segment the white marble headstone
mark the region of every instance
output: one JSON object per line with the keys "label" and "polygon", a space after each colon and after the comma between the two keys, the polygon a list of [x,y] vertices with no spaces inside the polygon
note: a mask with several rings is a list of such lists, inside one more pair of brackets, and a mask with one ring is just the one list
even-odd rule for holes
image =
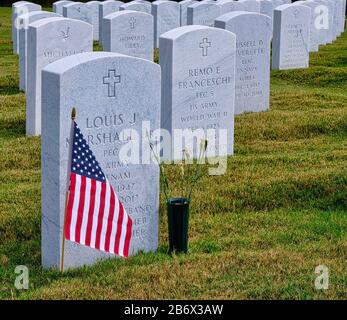
{"label": "white marble headstone", "polygon": [[158,49],[159,43],[159,36],[164,33],[173,29],[180,27],[180,7],[178,3],[174,1],[163,0],[159,0],[152,3],[152,14],[154,18],[154,47]]}
{"label": "white marble headstone", "polygon": [[153,43],[154,31],[153,16],[147,13],[138,11],[124,10],[123,11],[115,12],[108,15],[104,18],[103,31],[104,29],[103,43],[103,47],[105,51],[115,52],[141,58],[153,61],[154,55]]}
{"label": "white marble headstone", "polygon": [[187,10],[188,6],[189,6],[193,4],[199,2],[196,0],[184,0],[179,2],[180,8],[180,25],[183,26],[187,25]]}
{"label": "white marble headstone", "polygon": [[270,82],[270,53],[272,30],[271,18],[266,15],[251,12],[237,11],[225,14],[217,18],[215,22],[215,26],[232,32],[236,35],[236,73],[235,88],[235,114],[239,114],[245,112],[255,112],[264,111],[269,109]]}
{"label": "white marble headstone", "polygon": [[76,2],[74,2],[63,6],[63,16],[68,18],[82,21],[88,23],[92,25],[92,17],[91,10],[88,8],[86,3]]}
{"label": "white marble headstone", "polygon": [[27,135],[39,135],[41,131],[41,72],[44,67],[53,62],[62,58],[79,53],[93,50],[92,31],[92,26],[82,21],[59,17],[41,19],[34,22],[29,25],[27,39],[27,80],[26,87],[27,91],[26,98],[26,131]]}
{"label": "white marble headstone", "polygon": [[24,27],[20,24],[20,20],[17,18],[21,15],[26,14],[32,11],[39,11],[42,9],[41,6],[33,3],[24,1],[20,1],[12,6],[12,33],[13,49],[13,53],[18,55],[19,51],[19,30]]}
{"label": "white marble headstone", "polygon": [[[185,129],[190,130],[194,133],[203,130],[206,138],[209,129],[213,129],[218,141],[221,141],[220,129],[227,130],[227,154],[233,154],[234,118],[235,83],[235,35],[231,32],[216,28],[198,25],[181,27],[167,32],[160,37],[160,56],[159,61],[162,68],[162,111],[161,126],[170,132],[173,140],[177,139],[175,129]],[[182,150],[177,150],[173,141],[171,159],[178,160],[182,158]],[[218,142],[214,144],[210,140],[211,148],[215,147],[215,156],[221,155]],[[194,143],[194,147],[188,150],[191,156],[198,157],[194,150],[200,142],[199,140]]]}
{"label": "white marble headstone", "polygon": [[[61,256],[62,234],[64,220],[65,196],[67,181],[69,139],[71,123],[70,116],[72,107],[76,107],[77,113],[76,121],[89,146],[123,205],[133,221],[132,239],[129,252],[132,255],[140,251],[156,251],[158,244],[159,176],[158,164],[126,163],[119,155],[119,150],[127,144],[129,135],[121,132],[126,129],[132,129],[139,135],[141,143],[148,144],[147,137],[142,137],[142,124],[148,125],[154,130],[160,127],[160,67],[152,62],[137,58],[108,52],[94,52],[76,55],[52,63],[43,70],[42,160],[42,263],[44,268],[59,268]],[[113,257],[113,255],[65,240],[64,269],[94,264],[101,259]]]}
{"label": "white marble headstone", "polygon": [[102,2],[98,1],[90,1],[85,4],[90,12],[91,21],[90,22],[93,26],[93,40],[98,41],[99,39],[99,4]]}
{"label": "white marble headstone", "polygon": [[252,0],[238,0],[238,2],[242,3],[244,6],[244,10],[246,11],[259,13],[260,11],[260,3],[258,1]]}
{"label": "white marble headstone", "polygon": [[136,1],[131,1],[120,6],[119,10],[128,10],[139,11],[151,14],[151,2],[147,1],[146,1],[134,0]]}
{"label": "white marble headstone", "polygon": [[197,25],[212,26],[214,25],[214,21],[217,17],[221,15],[221,8],[216,1],[209,1],[205,0],[188,6],[187,13],[187,25]]}
{"label": "white marble headstone", "polygon": [[260,13],[264,14],[270,17],[273,22],[273,17],[274,5],[273,1],[269,0],[260,0],[262,1],[258,1],[260,5]]}
{"label": "white marble headstone", "polygon": [[317,28],[315,24],[316,20],[318,16],[316,9],[320,4],[313,0],[308,0],[304,1],[297,1],[292,4],[299,5],[303,5],[309,7],[311,10],[311,19],[310,28],[309,47],[309,51],[312,52],[318,52],[319,46],[320,29]]}
{"label": "white marble headstone", "polygon": [[102,45],[103,41],[103,18],[111,13],[119,11],[119,7],[123,4],[123,2],[114,0],[108,0],[99,3],[99,41]]}
{"label": "white marble headstone", "polygon": [[[327,44],[330,40],[330,35],[329,24],[331,19],[328,19],[328,23],[326,24],[325,18],[325,14],[324,13],[329,11],[329,7],[326,5],[326,1],[324,0],[307,0],[307,3],[312,2],[317,5],[317,6],[314,12],[318,16],[322,17],[322,19],[319,19],[318,24],[319,29],[318,32],[318,43],[319,45],[323,45]],[[311,16],[312,14],[312,9],[311,11]]]}
{"label": "white marble headstone", "polygon": [[344,32],[345,27],[346,11],[346,0],[340,0],[341,4],[340,19],[339,29],[340,35],[343,31]]}
{"label": "white marble headstone", "polygon": [[274,11],[274,25],[272,49],[272,68],[276,70],[303,68],[307,68],[309,65],[309,35],[310,29],[311,9],[306,6],[291,4],[286,4],[276,8]]}
{"label": "white marble headstone", "polygon": [[246,8],[244,4],[239,1],[229,0],[218,0],[217,3],[221,8],[221,14],[227,13],[233,11],[246,11]]}
{"label": "white marble headstone", "polygon": [[62,16],[63,14],[63,6],[67,4],[71,3],[74,1],[64,0],[60,0],[62,1],[57,1],[52,4],[53,12],[54,12]]}
{"label": "white marble headstone", "polygon": [[336,5],[336,0],[326,0],[328,1],[330,6],[330,10],[331,14],[330,13],[331,21],[331,43],[335,41],[337,37],[336,31],[336,27],[335,18],[336,10],[335,3]]}
{"label": "white marble headstone", "polygon": [[322,0],[323,4],[328,8],[329,24],[328,29],[328,34],[327,43],[330,44],[335,40],[335,36],[334,32],[335,27],[333,22],[334,18],[334,2],[331,0]]}
{"label": "white marble headstone", "polygon": [[59,17],[60,15],[56,13],[44,11],[33,11],[26,14],[19,16],[19,19],[24,20],[21,23],[23,27],[19,31],[19,70],[20,68],[19,77],[19,89],[25,91],[26,85],[26,76],[27,72],[26,70],[27,48],[27,31],[30,23],[42,19],[52,17]]}
{"label": "white marble headstone", "polygon": [[273,4],[274,4],[274,8],[275,8],[281,5],[286,4],[284,1],[285,0],[272,0]]}

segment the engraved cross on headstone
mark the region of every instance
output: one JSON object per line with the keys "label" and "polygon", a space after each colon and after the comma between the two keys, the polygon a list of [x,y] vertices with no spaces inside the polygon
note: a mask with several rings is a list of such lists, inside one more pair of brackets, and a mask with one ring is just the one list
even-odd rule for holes
{"label": "engraved cross on headstone", "polygon": [[208,54],[208,48],[211,47],[211,42],[208,41],[208,38],[203,38],[202,42],[199,45],[199,46],[202,50],[202,56],[207,56]]}
{"label": "engraved cross on headstone", "polygon": [[134,17],[131,17],[129,20],[130,28],[133,29],[135,28],[136,20]]}
{"label": "engraved cross on headstone", "polygon": [[116,97],[116,84],[120,83],[121,81],[121,77],[120,75],[116,75],[116,70],[112,69],[110,70],[108,70],[108,76],[103,77],[103,84],[107,84],[108,86],[108,97]]}

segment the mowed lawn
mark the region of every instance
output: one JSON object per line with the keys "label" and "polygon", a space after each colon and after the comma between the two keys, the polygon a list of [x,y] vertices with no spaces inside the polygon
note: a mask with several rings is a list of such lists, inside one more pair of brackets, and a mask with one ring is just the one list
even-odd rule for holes
{"label": "mowed lawn", "polygon": [[[40,137],[25,137],[25,95],[18,90],[18,57],[13,55],[10,32],[10,8],[0,8],[0,284],[0,298],[9,299],[156,299],[161,298],[172,299],[347,299],[347,55],[347,32],[333,44],[322,47],[319,52],[310,55],[310,69],[273,72],[271,76],[271,109],[267,112],[236,116],[235,139],[235,156],[229,158],[227,173],[218,177],[206,177],[201,180],[193,194],[190,225],[190,250],[188,255],[172,256],[167,254],[167,227],[165,205],[160,206],[160,245],[157,253],[143,254],[127,259],[114,259],[101,262],[92,267],[82,268],[64,273],[42,270],[40,248]],[[19,291],[14,288],[15,275],[14,270],[17,265],[26,265],[30,269],[30,290]],[[328,290],[315,290],[315,267],[324,264],[329,268],[330,280]],[[178,181],[180,171],[170,167],[170,177]]]}

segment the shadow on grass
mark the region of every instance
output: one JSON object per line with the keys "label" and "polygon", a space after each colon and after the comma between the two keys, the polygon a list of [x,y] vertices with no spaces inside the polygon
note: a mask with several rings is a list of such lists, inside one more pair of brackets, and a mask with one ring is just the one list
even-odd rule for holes
{"label": "shadow on grass", "polygon": [[279,79],[285,81],[289,84],[293,85],[294,84],[306,87],[338,87],[347,86],[347,68],[336,68],[317,66],[318,67],[303,69],[287,70],[275,71],[271,71],[272,79]]}
{"label": "shadow on grass", "polygon": [[0,120],[0,138],[17,138],[24,137],[26,134],[26,127],[25,120],[23,119],[7,119],[5,120]]}
{"label": "shadow on grass", "polygon": [[20,93],[24,93],[21,91],[20,91],[18,87],[13,87],[4,86],[0,87],[0,95],[15,95]]}

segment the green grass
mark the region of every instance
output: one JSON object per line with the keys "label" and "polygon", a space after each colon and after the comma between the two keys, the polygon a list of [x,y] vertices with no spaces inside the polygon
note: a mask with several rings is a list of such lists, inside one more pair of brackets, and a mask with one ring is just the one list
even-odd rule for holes
{"label": "green grass", "polygon": [[[101,262],[94,266],[61,273],[41,270],[40,261],[40,141],[39,137],[29,138],[25,137],[25,97],[18,89],[18,58],[13,56],[10,35],[10,8],[0,8],[0,268],[0,298],[37,299],[81,298],[100,299],[191,298],[254,299],[347,299],[347,62],[347,33],[343,34],[334,44],[323,47],[310,57],[310,68],[304,70],[276,71],[271,74],[271,110],[266,112],[236,116],[235,139],[235,156],[228,158],[228,172],[220,177],[206,177],[198,185],[193,195],[190,224],[190,251],[188,255],[172,256],[167,254],[167,226],[164,205],[160,213],[160,245],[157,253],[139,255],[126,260],[116,259]],[[324,263],[330,269],[330,288],[324,292],[314,289],[315,267]],[[14,290],[15,270],[16,265],[27,265],[30,271],[30,287],[28,291]],[[172,167],[169,176],[178,178],[178,172]]]}

